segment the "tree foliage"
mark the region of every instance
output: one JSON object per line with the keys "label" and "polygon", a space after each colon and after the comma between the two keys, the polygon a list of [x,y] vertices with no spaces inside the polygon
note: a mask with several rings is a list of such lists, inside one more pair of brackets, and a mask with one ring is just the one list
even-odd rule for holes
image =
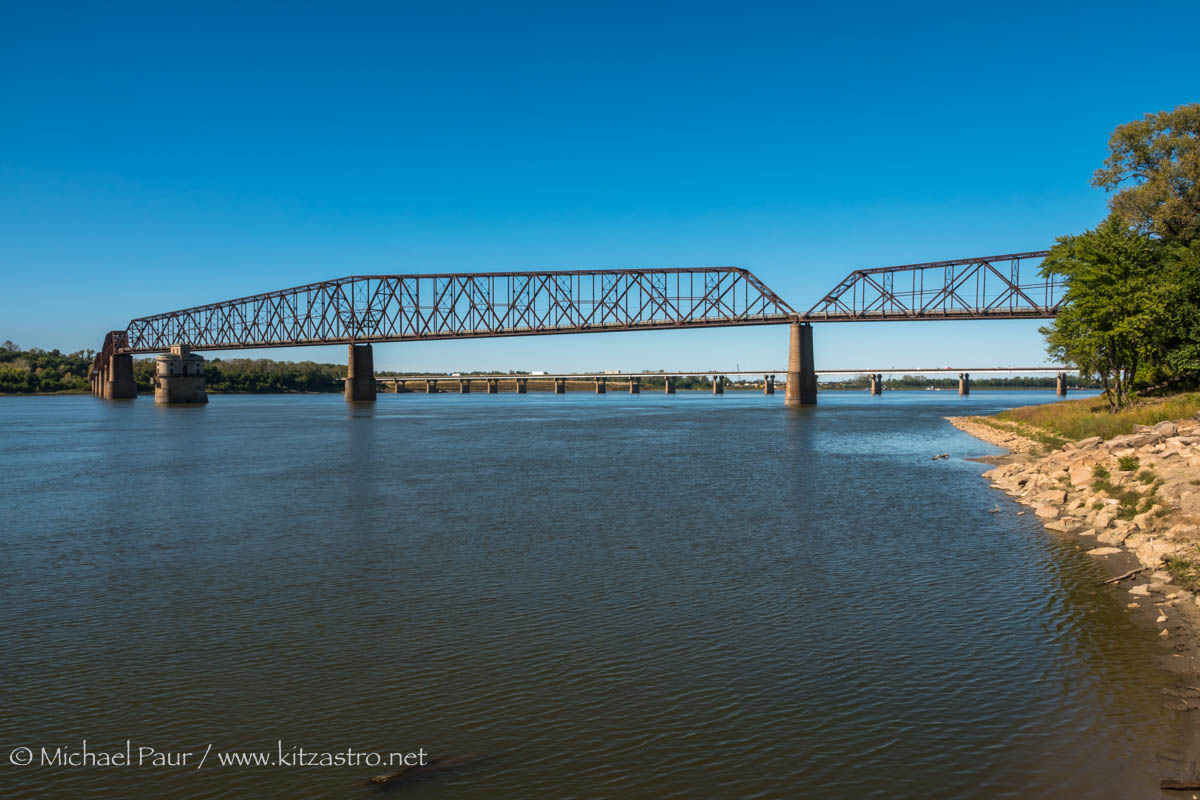
{"label": "tree foliage", "polygon": [[44,351],[39,348],[23,351],[14,343],[6,340],[0,347],[0,394],[24,394],[90,391],[90,374],[94,353],[88,350],[64,355],[58,350]]}
{"label": "tree foliage", "polygon": [[1147,114],[1144,118],[1117,127],[1109,140],[1110,156],[1092,178],[1093,185],[1116,192],[1110,202],[1111,207],[1125,222],[1141,231],[1184,244],[1200,240],[1200,102],[1179,106],[1172,111]]}
{"label": "tree foliage", "polygon": [[1042,328],[1051,356],[1076,365],[1084,375],[1096,375],[1103,387],[1113,411],[1127,404],[1137,379],[1180,376],[1196,368],[1200,284],[1197,278],[1195,250],[1170,245],[1132,228],[1115,213],[1093,231],[1059,238],[1042,265],[1042,274],[1062,277],[1068,289],[1062,307],[1052,325]]}

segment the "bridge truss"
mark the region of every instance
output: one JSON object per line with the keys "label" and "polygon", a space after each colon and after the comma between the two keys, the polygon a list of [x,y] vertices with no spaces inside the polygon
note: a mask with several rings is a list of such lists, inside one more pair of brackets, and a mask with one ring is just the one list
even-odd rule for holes
{"label": "bridge truss", "polygon": [[1067,289],[1058,276],[1041,277],[1039,266],[1047,251],[1030,252],[870,269],[855,270],[801,317],[804,322],[828,322],[975,319],[1051,318],[1056,316]]}
{"label": "bridge truss", "polygon": [[354,276],[131,320],[122,348],[126,353],[160,352],[177,343],[208,350],[506,336],[769,324],[793,321],[799,314],[747,270],[732,266],[688,269],[634,269],[455,274]]}

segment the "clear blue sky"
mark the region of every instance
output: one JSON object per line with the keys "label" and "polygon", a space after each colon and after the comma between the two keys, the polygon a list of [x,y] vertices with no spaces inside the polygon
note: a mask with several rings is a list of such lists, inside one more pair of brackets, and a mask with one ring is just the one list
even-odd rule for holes
{"label": "clear blue sky", "polygon": [[[1143,7],[1122,3],[820,3],[645,3],[115,4],[0,3],[0,340],[67,350],[99,347],[103,334],[137,316],[353,273],[737,264],[751,269],[795,306],[808,306],[853,268],[1045,248],[1058,235],[1090,228],[1105,214],[1105,194],[1088,186],[1114,125],[1200,98],[1200,3],[1168,0]],[[786,327],[377,345],[376,367],[434,370],[751,367],[784,365]],[[818,367],[1043,363],[1038,322],[821,325],[816,332]],[[339,348],[265,351],[272,357],[344,360]]]}

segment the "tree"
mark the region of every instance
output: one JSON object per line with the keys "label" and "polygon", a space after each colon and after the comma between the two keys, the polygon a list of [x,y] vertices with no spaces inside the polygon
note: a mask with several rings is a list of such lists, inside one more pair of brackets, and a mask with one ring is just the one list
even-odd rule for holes
{"label": "tree", "polygon": [[1131,228],[1115,213],[1093,231],[1058,238],[1041,266],[1042,275],[1064,277],[1067,289],[1063,304],[1053,324],[1042,328],[1050,356],[1076,365],[1083,376],[1097,375],[1104,388],[1111,410],[1117,410],[1129,402],[1131,387],[1141,365],[1159,361],[1163,356],[1163,302],[1169,298],[1163,283],[1162,245],[1146,234]]}
{"label": "tree", "polygon": [[1103,167],[1093,174],[1092,185],[1116,192],[1109,205],[1125,222],[1141,231],[1186,244],[1200,240],[1200,102],[1179,106],[1172,111],[1146,115],[1143,119],[1117,126],[1109,140],[1110,153]]}

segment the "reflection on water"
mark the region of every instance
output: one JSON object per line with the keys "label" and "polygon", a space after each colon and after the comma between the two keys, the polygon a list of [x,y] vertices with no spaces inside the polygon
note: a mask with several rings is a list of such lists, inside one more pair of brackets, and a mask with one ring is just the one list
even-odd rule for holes
{"label": "reflection on water", "polygon": [[[206,409],[156,409],[148,399],[113,405],[87,398],[25,398],[0,401],[4,520],[0,560],[0,642],[4,672],[0,741],[7,745],[144,743],[174,750],[273,750],[278,741],[316,751],[426,751],[464,756],[463,764],[401,782],[404,797],[1006,797],[1153,796],[1176,721],[1162,708],[1154,636],[1129,624],[1119,597],[1073,541],[1046,533],[977,477],[984,467],[961,457],[995,451],[943,423],[941,416],[1051,400],[1052,393],[978,392],[970,395],[823,393],[820,407],[792,414],[762,395],[381,395],[378,404],[347,406],[339,396],[214,396]],[[150,769],[22,768],[0,765],[0,794],[6,797],[374,797],[370,767]]]}

